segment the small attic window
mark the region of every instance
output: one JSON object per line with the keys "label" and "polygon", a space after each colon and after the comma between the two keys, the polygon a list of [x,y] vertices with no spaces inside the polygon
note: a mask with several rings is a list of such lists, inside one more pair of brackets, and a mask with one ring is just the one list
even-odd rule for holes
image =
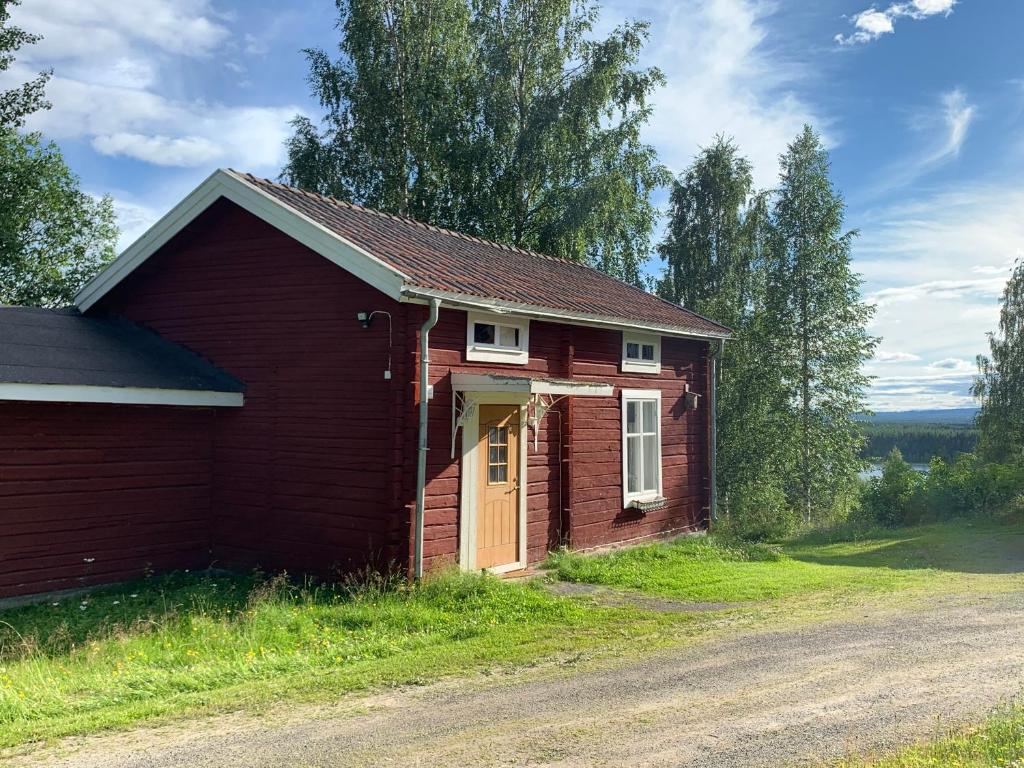
{"label": "small attic window", "polygon": [[621,366],[621,371],[625,372],[649,374],[659,374],[661,370],[661,337],[624,333]]}
{"label": "small attic window", "polygon": [[468,313],[467,342],[467,353],[466,357],[468,361],[516,364],[526,364],[529,359],[528,339],[529,335],[529,319],[508,316]]}

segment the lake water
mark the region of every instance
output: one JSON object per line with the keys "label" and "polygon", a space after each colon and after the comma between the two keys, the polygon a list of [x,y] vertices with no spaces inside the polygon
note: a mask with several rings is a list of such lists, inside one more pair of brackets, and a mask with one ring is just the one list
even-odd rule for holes
{"label": "lake water", "polygon": [[[882,476],[884,466],[880,463],[872,463],[869,468],[860,472],[858,476],[862,479],[868,479]],[[914,470],[926,475],[929,470],[929,464],[911,463],[910,465]]]}

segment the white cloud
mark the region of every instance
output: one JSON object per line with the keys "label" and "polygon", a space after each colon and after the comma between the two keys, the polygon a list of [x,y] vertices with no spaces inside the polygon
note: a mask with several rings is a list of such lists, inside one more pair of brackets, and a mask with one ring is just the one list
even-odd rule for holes
{"label": "white cloud", "polygon": [[888,363],[896,363],[917,361],[921,359],[919,356],[912,353],[889,351],[881,349],[877,349],[874,354],[873,361],[883,364]]}
{"label": "white cloud", "polygon": [[[972,404],[968,389],[974,373],[974,356],[988,350],[987,333],[997,327],[999,299],[1016,257],[1024,248],[1024,191],[1013,179],[984,185],[962,185],[946,191],[935,192],[861,216],[854,223],[863,234],[854,243],[855,268],[867,278],[867,298],[878,306],[870,331],[883,338],[882,348],[914,354],[921,360],[883,362],[877,359],[868,363],[867,371],[879,377],[874,383],[871,396],[874,407],[881,407],[877,395],[889,385],[927,385],[932,393],[919,402],[906,395],[902,407],[940,407]],[[887,410],[896,406],[896,399],[885,400]]]}
{"label": "white cloud", "polygon": [[24,49],[18,56],[24,61],[79,60],[139,46],[185,56],[202,57],[211,54],[229,35],[228,29],[219,21],[208,0],[135,0],[123,3],[114,3],[107,0],[35,0],[12,9],[12,22],[43,36],[43,40],[35,46]]}
{"label": "white cloud", "polygon": [[929,363],[928,368],[937,369],[960,373],[971,374],[972,376],[977,373],[977,366],[973,362],[958,358],[946,358]]}
{"label": "white cloud", "polygon": [[184,167],[195,167],[209,164],[222,156],[222,149],[212,141],[198,136],[188,136],[180,138],[174,138],[166,136],[151,136],[123,132],[110,135],[98,135],[92,141],[92,146],[103,155],[121,155],[158,165]]}
{"label": "white cloud", "polygon": [[53,67],[56,73],[46,90],[53,109],[33,115],[27,126],[56,139],[84,139],[100,154],[127,157],[160,166],[189,168],[229,164],[255,172],[274,173],[282,166],[289,120],[302,110],[296,106],[237,106],[166,96],[162,82],[165,71],[175,75],[184,63],[219,53],[231,34],[208,0],[136,0],[126,5],[96,0],[35,0],[15,8],[17,23],[45,37],[38,45],[26,47],[15,66],[0,75],[0,83],[25,81],[41,67]]}
{"label": "white cloud", "polygon": [[807,122],[821,130],[827,128],[827,120],[800,97],[796,89],[814,74],[784,56],[767,41],[767,26],[775,7],[760,0],[683,0],[679,2],[640,4],[619,0],[603,7],[602,24],[611,27],[629,18],[642,17],[651,19],[651,42],[644,50],[644,64],[659,66],[669,83],[653,97],[654,115],[643,137],[657,147],[661,159],[676,173],[689,165],[699,148],[710,144],[717,133],[732,137],[753,165],[755,184],[762,189],[777,183],[778,157]]}
{"label": "white cloud", "polygon": [[967,103],[966,95],[959,89],[955,89],[947,93],[943,94],[941,98],[944,109],[943,117],[947,133],[947,138],[934,159],[937,160],[957,155],[967,135],[968,129],[975,114],[975,107]]}
{"label": "white cloud", "polygon": [[850,19],[856,30],[848,35],[838,34],[833,39],[841,45],[847,46],[867,43],[877,39],[886,34],[893,34],[895,30],[894,22],[901,17],[917,20],[940,14],[949,16],[958,0],[911,0],[911,2],[897,2],[882,10],[872,7],[856,14]]}

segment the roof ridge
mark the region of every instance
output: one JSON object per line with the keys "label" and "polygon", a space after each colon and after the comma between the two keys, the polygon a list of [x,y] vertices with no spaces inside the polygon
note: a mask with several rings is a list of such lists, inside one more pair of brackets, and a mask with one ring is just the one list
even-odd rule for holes
{"label": "roof ridge", "polygon": [[263,183],[303,195],[308,198],[319,200],[342,207],[407,224],[414,225],[427,230],[481,244],[534,257],[592,269],[589,265],[570,259],[503,243],[425,222],[412,217],[382,211],[366,206],[275,181],[246,172],[241,172],[230,168],[227,170],[258,183]]}

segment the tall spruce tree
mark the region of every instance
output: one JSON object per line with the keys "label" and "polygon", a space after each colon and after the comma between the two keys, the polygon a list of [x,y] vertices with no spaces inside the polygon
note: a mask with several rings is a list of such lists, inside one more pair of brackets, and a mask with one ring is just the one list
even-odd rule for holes
{"label": "tall spruce tree", "polygon": [[869,380],[861,369],[877,342],[865,330],[874,309],[860,300],[860,278],[850,268],[850,244],[856,233],[843,231],[844,202],[830,181],[828,154],[812,128],[807,125],[781,158],[780,182],[773,208],[774,243],[767,273],[766,306],[779,346],[775,361],[790,398],[790,444],[793,450],[790,494],[809,524],[815,515],[829,515],[852,484],[860,464],[859,451],[863,439],[852,415],[865,409],[865,390]]}
{"label": "tall spruce tree", "polygon": [[656,212],[649,199],[652,189],[669,181],[652,148],[640,141],[640,130],[649,117],[648,95],[663,80],[660,71],[636,67],[647,33],[646,24],[628,23],[599,40],[592,39],[597,7],[577,0],[338,0],[341,57],[333,62],[324,51],[309,50],[311,87],[326,110],[322,129],[306,119],[296,119],[283,178],[299,186],[507,243],[587,262],[626,280],[639,284]]}
{"label": "tall spruce tree", "polygon": [[659,250],[667,266],[657,288],[662,297],[682,304],[731,327],[734,334],[725,346],[719,369],[718,425],[719,429],[718,480],[724,512],[739,531],[753,535],[782,533],[791,517],[785,510],[782,451],[785,420],[778,417],[788,406],[772,353],[774,332],[765,315],[765,272],[769,249],[773,241],[767,193],[754,193],[750,165],[731,140],[719,137],[700,153],[672,187],[669,230]]}
{"label": "tall spruce tree", "polygon": [[989,336],[990,356],[978,356],[979,375],[974,382],[973,392],[981,401],[981,410],[978,419],[980,438],[979,448],[983,455],[998,462],[1024,457],[1024,260],[1019,260],[1002,294],[998,332]]}

